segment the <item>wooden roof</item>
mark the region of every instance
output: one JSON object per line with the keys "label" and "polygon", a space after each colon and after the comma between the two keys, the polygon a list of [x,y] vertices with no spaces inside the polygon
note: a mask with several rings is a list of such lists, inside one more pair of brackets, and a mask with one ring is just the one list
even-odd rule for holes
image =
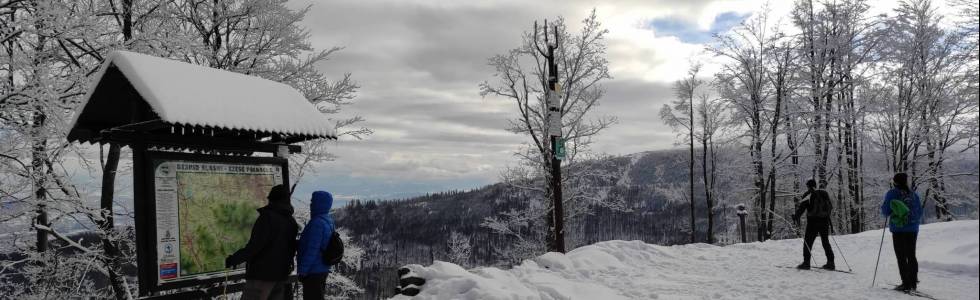
{"label": "wooden roof", "polygon": [[216,148],[246,148],[274,144],[288,144],[318,138],[336,139],[336,135],[331,122],[299,92],[287,85],[257,77],[129,52],[116,51],[104,64],[74,118],[67,140],[92,143],[118,142],[127,144],[136,142],[185,148],[205,148],[212,144]]}

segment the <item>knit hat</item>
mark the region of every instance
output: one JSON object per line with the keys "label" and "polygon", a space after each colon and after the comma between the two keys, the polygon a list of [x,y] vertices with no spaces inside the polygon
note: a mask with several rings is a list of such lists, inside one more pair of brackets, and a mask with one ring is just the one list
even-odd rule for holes
{"label": "knit hat", "polygon": [[270,202],[284,202],[288,203],[290,199],[290,192],[287,186],[283,184],[273,186],[268,195],[267,198]]}

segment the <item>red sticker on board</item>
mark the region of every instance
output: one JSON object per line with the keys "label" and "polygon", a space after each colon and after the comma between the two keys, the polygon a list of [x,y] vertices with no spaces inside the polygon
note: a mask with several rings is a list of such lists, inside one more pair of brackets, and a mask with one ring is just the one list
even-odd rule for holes
{"label": "red sticker on board", "polygon": [[159,269],[159,274],[161,279],[172,279],[177,277],[178,273],[178,263],[166,263],[164,264],[160,264]]}

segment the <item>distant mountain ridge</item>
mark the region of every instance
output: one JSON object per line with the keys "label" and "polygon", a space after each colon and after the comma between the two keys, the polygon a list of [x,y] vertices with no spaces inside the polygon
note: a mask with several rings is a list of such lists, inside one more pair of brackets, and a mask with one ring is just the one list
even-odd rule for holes
{"label": "distant mountain ridge", "polygon": [[[372,201],[354,200],[333,212],[337,225],[351,231],[351,237],[367,251],[367,259],[354,278],[365,289],[364,300],[391,296],[388,287],[395,286],[394,268],[411,263],[428,264],[435,260],[447,260],[448,249],[446,242],[453,231],[469,237],[472,248],[469,265],[487,265],[506,266],[519,262],[500,261],[494,251],[504,249],[513,243],[510,237],[493,234],[489,229],[479,226],[487,218],[525,205],[528,201],[502,182],[467,191],[446,191],[402,200]],[[677,197],[677,193],[687,191],[687,152],[682,150],[666,150],[645,152],[606,158],[600,166],[610,169],[614,179],[606,183],[608,190],[605,197],[623,197],[631,211],[621,212],[600,209],[582,219],[578,224],[589,224],[566,230],[577,230],[578,241],[569,241],[569,248],[606,240],[641,240],[645,242],[666,245],[689,242],[689,204],[685,198],[680,201],[669,200]],[[703,211],[705,206],[702,193],[695,198],[698,211]],[[705,226],[701,220],[699,230]]]}
{"label": "distant mountain ridge", "polygon": [[[501,261],[495,252],[513,244],[512,238],[494,234],[480,225],[487,218],[525,205],[528,201],[505,184],[497,183],[466,191],[448,191],[400,200],[374,201],[354,200],[333,212],[337,226],[350,230],[352,238],[367,251],[362,270],[353,277],[366,290],[365,299],[391,296],[390,286],[396,286],[395,268],[411,263],[428,264],[435,260],[448,260],[448,236],[454,231],[469,237],[472,248],[468,266],[508,266],[519,262]],[[690,241],[688,189],[688,152],[684,149],[645,152],[605,158],[600,165],[611,170],[613,179],[605,183],[606,197],[621,197],[631,210],[625,212],[597,209],[578,223],[586,226],[566,226],[567,231],[577,230],[578,240],[569,240],[567,248],[571,249],[584,245],[607,240],[640,240],[646,243],[664,245],[682,244]],[[715,241],[724,244],[736,242],[738,219],[733,207],[738,203],[751,204],[752,199],[739,199],[738,187],[732,185],[741,178],[718,180],[715,204]],[[696,175],[695,189],[696,235],[702,241],[706,235],[706,205],[700,178]],[[958,169],[977,170],[977,159],[966,158],[952,159],[948,164]],[[793,203],[787,199],[777,202],[776,210],[782,215],[791,214]],[[748,232],[753,232],[753,224],[749,222]],[[792,237],[792,233],[784,231],[783,236]],[[867,202],[878,198],[869,196]],[[700,166],[696,166],[695,172],[700,172]],[[971,189],[977,189],[975,181]]]}

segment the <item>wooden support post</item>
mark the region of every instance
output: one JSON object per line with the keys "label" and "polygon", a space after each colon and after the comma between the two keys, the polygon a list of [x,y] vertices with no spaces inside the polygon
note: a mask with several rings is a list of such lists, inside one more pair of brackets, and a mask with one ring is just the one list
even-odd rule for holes
{"label": "wooden support post", "polygon": [[735,207],[737,207],[737,212],[736,212],[740,219],[739,228],[741,236],[741,242],[746,244],[747,240],[746,229],[745,218],[748,213],[746,209],[744,204],[739,204]]}

